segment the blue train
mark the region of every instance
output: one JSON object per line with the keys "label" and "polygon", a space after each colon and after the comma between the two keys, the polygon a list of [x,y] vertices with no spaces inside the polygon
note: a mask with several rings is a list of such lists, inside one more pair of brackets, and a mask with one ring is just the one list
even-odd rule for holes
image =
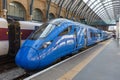
{"label": "blue train", "polygon": [[57,18],[59,19],[56,19],[49,21],[45,23],[36,30],[29,36],[20,49],[17,54],[15,60],[17,65],[26,70],[33,70],[42,69],[46,67],[54,62],[60,58],[66,55],[71,54],[76,51],[80,50],[80,49],[94,44],[100,41],[107,39],[107,34],[106,32],[93,27],[76,22],[61,18]]}

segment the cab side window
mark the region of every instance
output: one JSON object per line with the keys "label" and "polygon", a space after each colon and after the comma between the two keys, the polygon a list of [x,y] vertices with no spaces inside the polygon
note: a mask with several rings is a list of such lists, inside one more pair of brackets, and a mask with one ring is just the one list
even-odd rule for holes
{"label": "cab side window", "polygon": [[71,30],[71,26],[67,28],[58,35],[61,36],[68,34]]}

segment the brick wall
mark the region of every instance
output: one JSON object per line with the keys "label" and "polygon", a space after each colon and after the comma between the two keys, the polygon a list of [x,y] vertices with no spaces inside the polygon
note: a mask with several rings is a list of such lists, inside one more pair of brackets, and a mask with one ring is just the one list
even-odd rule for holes
{"label": "brick wall", "polygon": [[[46,16],[46,9],[47,9],[47,4],[46,4],[46,0],[34,0],[33,9],[37,8],[37,9],[40,9],[42,12],[43,13],[43,21],[46,21],[46,17],[45,16]],[[9,5],[11,2],[17,2],[17,3],[20,3],[25,8],[26,14],[25,14],[25,20],[30,20],[31,19],[31,16],[29,15],[29,11],[30,9],[29,9],[29,4],[31,3],[29,2],[30,0],[7,0],[7,5]],[[55,17],[57,17],[58,11],[59,10],[57,5],[53,3],[51,3],[50,12],[49,13],[53,13],[55,15]],[[2,0],[0,0],[0,15],[1,17],[5,17],[3,16],[3,9],[2,9]],[[62,9],[61,15],[59,16],[66,17],[66,10],[64,8]],[[72,14],[70,12],[69,17],[71,17]],[[8,7],[10,7],[8,6]]]}

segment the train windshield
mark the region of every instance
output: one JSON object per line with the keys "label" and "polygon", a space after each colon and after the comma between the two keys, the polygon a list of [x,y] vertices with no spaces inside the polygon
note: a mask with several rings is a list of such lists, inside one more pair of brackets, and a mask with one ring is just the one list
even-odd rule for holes
{"label": "train windshield", "polygon": [[44,37],[48,36],[49,33],[54,29],[56,25],[54,24],[48,23],[46,23],[42,25],[36,30],[35,31],[34,33],[30,35],[29,39],[35,39],[33,40],[37,39],[46,38]]}

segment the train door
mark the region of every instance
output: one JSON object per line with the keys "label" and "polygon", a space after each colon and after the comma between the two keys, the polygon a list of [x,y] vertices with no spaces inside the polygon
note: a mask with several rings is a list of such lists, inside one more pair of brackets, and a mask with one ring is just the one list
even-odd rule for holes
{"label": "train door", "polygon": [[9,31],[8,32],[9,44],[9,48],[8,55],[13,56],[15,56],[17,52],[20,47],[20,40],[21,42],[20,33],[20,26],[18,22],[13,22],[15,23],[11,23],[8,27]]}
{"label": "train door", "polygon": [[87,29],[85,27],[84,32],[84,48],[88,47],[87,46]]}
{"label": "train door", "polygon": [[76,47],[74,48],[79,49],[83,47],[86,47],[87,43],[87,30],[84,28],[76,27],[75,29],[76,41]]}
{"label": "train door", "polygon": [[79,39],[80,41],[79,37],[78,32],[80,28],[79,27],[75,27],[74,30],[75,42],[76,43],[75,48],[76,50],[79,46]]}

